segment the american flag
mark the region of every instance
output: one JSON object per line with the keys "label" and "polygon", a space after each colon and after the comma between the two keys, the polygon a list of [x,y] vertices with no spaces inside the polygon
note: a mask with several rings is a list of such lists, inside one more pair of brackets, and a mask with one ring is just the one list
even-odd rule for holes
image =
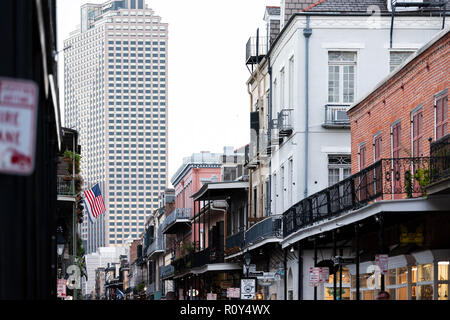
{"label": "american flag", "polygon": [[84,192],[85,201],[85,207],[88,212],[91,222],[94,222],[97,217],[106,211],[100,188],[99,187],[98,183],[97,183],[90,189]]}

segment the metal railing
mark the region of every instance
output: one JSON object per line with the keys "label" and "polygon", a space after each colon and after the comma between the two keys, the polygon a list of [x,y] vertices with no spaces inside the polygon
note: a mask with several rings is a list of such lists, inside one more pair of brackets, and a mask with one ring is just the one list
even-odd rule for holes
{"label": "metal railing", "polygon": [[278,130],[278,134],[281,136],[286,136],[291,134],[293,130],[293,119],[292,115],[293,109],[282,109],[278,114],[278,120],[277,124]]}
{"label": "metal railing", "polygon": [[250,37],[247,42],[246,45],[246,63],[249,64],[255,64],[259,63],[261,57],[265,56],[267,54],[268,44],[268,37],[264,37],[258,36],[260,37]]}
{"label": "metal railing", "polygon": [[283,215],[283,236],[285,237],[295,232],[300,229],[317,222],[324,221],[334,217],[345,211],[359,208],[376,199],[383,200],[388,200],[409,198],[413,198],[422,196],[425,186],[422,177],[427,170],[429,170],[431,161],[430,158],[398,158],[394,159],[383,159],[378,161],[370,166],[332,186],[310,196],[300,201],[289,209]]}
{"label": "metal railing", "polygon": [[203,250],[198,252],[194,253],[193,267],[201,267],[208,264],[216,263],[220,263],[224,261],[224,251],[219,249],[213,248],[207,248]]}
{"label": "metal railing", "polygon": [[450,134],[449,134],[431,143],[430,148],[430,155],[432,159],[430,166],[430,183],[436,183],[448,179],[450,176]]}
{"label": "metal railing", "polygon": [[166,265],[168,266],[164,266],[160,267],[160,278],[164,278],[169,276],[173,274],[174,272],[174,266],[172,265]]}
{"label": "metal railing", "polygon": [[226,245],[226,249],[230,249],[236,247],[240,249],[244,247],[245,243],[244,237],[245,233],[245,230],[242,230],[232,235],[227,237],[225,241]]}
{"label": "metal railing", "polygon": [[155,291],[155,283],[151,283],[147,285],[147,289],[146,294],[149,295],[153,294]]}
{"label": "metal railing", "polygon": [[167,228],[178,220],[186,220],[191,218],[191,209],[189,208],[177,208],[168,216],[166,218],[162,224],[161,223],[160,229],[164,232]]}
{"label": "metal railing", "polygon": [[245,246],[251,245],[268,238],[282,238],[282,221],[283,215],[274,215],[267,218],[255,224],[251,227],[245,232]]}
{"label": "metal railing", "polygon": [[57,176],[57,194],[60,195],[73,196],[75,195],[74,190],[74,183],[72,180],[66,181],[68,180],[64,180],[64,176]]}
{"label": "metal railing", "polygon": [[147,256],[149,256],[156,252],[164,252],[165,250],[165,244],[164,237],[158,237],[149,245],[146,251]]}
{"label": "metal railing", "polygon": [[327,104],[325,106],[325,120],[324,124],[330,126],[350,126],[350,121],[347,115],[347,112],[350,106],[350,105]]}

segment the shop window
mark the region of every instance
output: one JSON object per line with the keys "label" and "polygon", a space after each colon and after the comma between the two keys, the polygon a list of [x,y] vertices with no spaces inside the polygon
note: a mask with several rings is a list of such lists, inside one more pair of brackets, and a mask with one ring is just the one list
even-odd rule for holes
{"label": "shop window", "polygon": [[[340,277],[339,270],[336,274],[337,300],[340,300],[341,295],[343,300],[350,300],[351,296],[351,283],[353,276],[351,279],[350,273],[348,268],[342,268],[342,295],[340,294],[339,289],[339,283]],[[324,300],[334,300],[334,293],[333,280],[335,275],[331,274],[329,277],[329,281],[324,286]]]}
{"label": "shop window", "polygon": [[418,268],[418,282],[434,281],[433,280],[433,265],[431,264],[426,264],[422,265],[419,265]]}

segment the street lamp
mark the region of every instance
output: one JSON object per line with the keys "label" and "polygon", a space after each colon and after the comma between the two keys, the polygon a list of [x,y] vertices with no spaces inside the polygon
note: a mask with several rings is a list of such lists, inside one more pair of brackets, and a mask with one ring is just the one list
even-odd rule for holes
{"label": "street lamp", "polygon": [[57,252],[58,256],[61,256],[63,254],[65,245],[65,239],[63,235],[63,230],[61,226],[60,225],[57,229]]}
{"label": "street lamp", "polygon": [[248,278],[250,262],[251,262],[251,254],[247,251],[244,255],[244,261],[246,268],[247,278]]}

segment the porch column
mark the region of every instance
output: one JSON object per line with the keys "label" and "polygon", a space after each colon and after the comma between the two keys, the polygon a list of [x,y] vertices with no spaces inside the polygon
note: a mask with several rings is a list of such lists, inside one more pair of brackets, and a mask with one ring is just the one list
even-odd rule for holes
{"label": "porch column", "polygon": [[[317,267],[317,237],[314,237],[314,267]],[[317,298],[317,286],[314,286],[314,299],[316,302]]]}
{"label": "porch column", "polygon": [[356,300],[360,300],[360,272],[359,267],[360,267],[359,238],[359,227],[358,222],[355,226],[355,245],[356,255],[355,259],[356,269]]}
{"label": "porch column", "polygon": [[[334,272],[333,278],[333,300],[336,300],[337,296],[337,272]],[[337,253],[337,248],[336,231],[334,230],[332,231],[333,245],[333,257],[336,257]],[[334,268],[334,266],[332,267]],[[334,271],[334,269],[332,270]]]}

